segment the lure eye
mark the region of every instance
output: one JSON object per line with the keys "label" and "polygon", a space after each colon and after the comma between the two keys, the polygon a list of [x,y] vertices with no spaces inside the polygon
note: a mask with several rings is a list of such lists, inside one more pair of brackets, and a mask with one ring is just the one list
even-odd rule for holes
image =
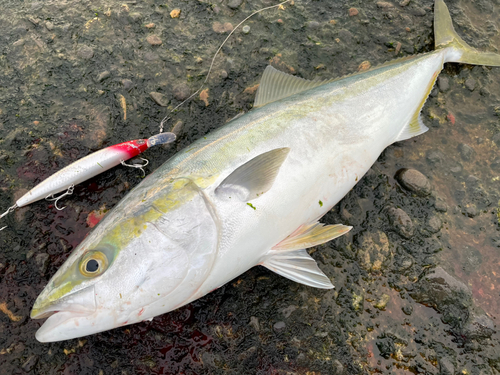
{"label": "lure eye", "polygon": [[100,275],[107,269],[109,262],[107,257],[104,253],[100,251],[94,250],[95,251],[90,251],[85,254],[80,263],[79,269],[81,274],[86,277],[95,277]]}

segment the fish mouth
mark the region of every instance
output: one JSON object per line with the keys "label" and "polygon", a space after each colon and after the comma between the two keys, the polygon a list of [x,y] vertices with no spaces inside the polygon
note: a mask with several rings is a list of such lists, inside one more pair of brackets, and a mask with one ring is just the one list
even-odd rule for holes
{"label": "fish mouth", "polygon": [[75,316],[84,316],[89,315],[95,312],[97,308],[94,290],[94,286],[92,285],[72,293],[54,301],[47,301],[44,297],[43,292],[36,300],[30,315],[32,319],[52,318],[53,316],[61,314]]}

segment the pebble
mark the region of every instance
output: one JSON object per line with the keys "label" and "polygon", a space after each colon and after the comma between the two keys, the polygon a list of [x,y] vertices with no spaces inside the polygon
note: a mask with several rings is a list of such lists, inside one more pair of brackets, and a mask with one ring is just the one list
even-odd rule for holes
{"label": "pebble", "polygon": [[42,274],[44,274],[47,269],[49,262],[49,255],[46,253],[40,253],[35,256],[35,262],[39,269]]}
{"label": "pebble", "polygon": [[337,359],[335,359],[332,364],[333,374],[334,375],[339,375],[343,374],[344,371],[344,367],[341,362]]}
{"label": "pebble", "polygon": [[256,331],[260,331],[260,326],[258,318],[254,316],[253,315],[250,319],[249,325],[251,325]]}
{"label": "pebble", "polygon": [[348,12],[348,13],[350,17],[355,16],[356,16],[360,13],[359,12],[356,8],[352,7],[354,8],[350,8]]}
{"label": "pebble", "polygon": [[283,330],[286,326],[285,322],[281,321],[276,323],[275,323],[273,327],[275,331],[279,331]]}
{"label": "pebble", "polygon": [[492,138],[492,140],[500,149],[500,133],[495,134]]}
{"label": "pebble", "polygon": [[376,3],[377,7],[386,9],[391,8],[395,7],[394,6],[392,3],[381,1],[380,1]]}
{"label": "pebble", "polygon": [[94,55],[94,51],[91,47],[87,46],[83,46],[78,50],[77,55],[80,57],[84,59],[91,59]]}
{"label": "pebble", "polygon": [[466,88],[468,88],[471,92],[474,91],[474,90],[476,86],[476,80],[472,78],[470,78],[466,80],[465,83]]}
{"label": "pebble", "polygon": [[404,314],[410,316],[413,312],[413,307],[411,305],[407,305],[407,306],[402,307],[402,310]]}
{"label": "pebble", "polygon": [[97,78],[97,81],[100,82],[110,77],[110,72],[108,71],[105,71],[101,72]]}
{"label": "pebble", "polygon": [[419,16],[422,17],[426,15],[426,11],[422,8],[418,7],[414,7],[416,8],[411,9],[410,13],[415,16]]}
{"label": "pebble", "polygon": [[152,100],[156,102],[155,103],[163,107],[166,107],[169,103],[169,102],[168,98],[164,95],[160,93],[156,92],[150,92],[150,94],[149,94]]}
{"label": "pebble", "polygon": [[249,33],[251,28],[249,27],[251,26],[246,25],[242,28],[242,32],[245,34],[248,34]]}
{"label": "pebble", "polygon": [[410,2],[410,0],[403,0],[399,2],[399,4],[402,8],[403,7],[407,6]]}
{"label": "pebble", "polygon": [[228,75],[227,71],[223,70],[220,72],[220,75],[222,79],[226,79],[228,76]]}
{"label": "pebble", "polygon": [[227,22],[223,24],[222,24],[219,22],[214,22],[212,26],[213,31],[217,33],[224,33],[229,32],[233,30],[233,26],[231,23]]}
{"label": "pebble", "polygon": [[411,238],[414,232],[414,227],[411,219],[405,211],[400,208],[396,208],[392,207],[387,210],[387,214],[392,226],[395,228],[396,232],[405,238]]}
{"label": "pebble", "polygon": [[184,101],[185,100],[191,95],[191,91],[189,87],[184,83],[178,84],[180,85],[175,86],[173,90],[173,94],[176,99],[180,101]]}
{"label": "pebble", "polygon": [[475,150],[470,146],[464,143],[462,143],[458,145],[458,150],[463,160],[468,161],[469,161],[473,158],[475,154]]}
{"label": "pebble", "polygon": [[441,151],[437,150],[431,150],[427,152],[426,156],[426,160],[431,164],[437,164],[443,162],[445,158],[444,154]]}
{"label": "pebble", "polygon": [[438,77],[438,86],[440,91],[442,92],[446,92],[450,88],[449,81],[448,77],[443,76],[439,76],[441,77]]}
{"label": "pebble", "polygon": [[371,64],[368,60],[364,61],[358,66],[358,72],[361,72],[369,70],[371,66]]}
{"label": "pebble", "polygon": [[442,222],[439,217],[435,216],[431,216],[428,220],[426,229],[431,233],[436,233],[440,231],[442,227]]}
{"label": "pebble", "polygon": [[320,23],[316,21],[310,21],[306,23],[306,26],[310,29],[318,29],[320,27]]}
{"label": "pebble", "polygon": [[181,13],[181,9],[177,9],[179,8],[172,10],[170,13],[170,17],[173,18],[177,18],[179,17]]}
{"label": "pebble", "polygon": [[25,44],[25,40],[24,39],[20,39],[15,42],[13,44],[14,47],[19,46],[21,46]]}
{"label": "pebble", "polygon": [[48,31],[52,31],[54,28],[54,24],[52,22],[48,21],[45,23],[45,27],[46,27]]}
{"label": "pebble", "polygon": [[466,206],[465,211],[465,213],[468,217],[473,218],[479,215],[479,212],[477,208],[474,204],[469,204],[471,205]]}
{"label": "pebble", "polygon": [[415,193],[420,196],[428,196],[431,192],[431,185],[427,177],[418,171],[414,169],[404,169],[397,172],[396,178],[403,188],[410,191]]}
{"label": "pebble", "polygon": [[228,7],[234,10],[238,8],[242,3],[242,0],[230,0],[227,5],[228,5]]}
{"label": "pebble", "polygon": [[442,375],[455,375],[455,370],[454,366],[449,359],[445,358],[441,358],[438,362],[440,371],[439,374]]}
{"label": "pebble", "polygon": [[129,79],[123,79],[121,82],[125,90],[130,91],[133,87],[133,82]]}
{"label": "pebble", "polygon": [[157,26],[153,23],[149,23],[145,25],[146,28],[151,29],[155,28]]}
{"label": "pebble", "polygon": [[183,122],[180,120],[178,121],[177,121],[171,131],[173,133],[178,137],[182,131],[183,126]]}
{"label": "pebble", "polygon": [[158,46],[162,44],[162,42],[160,38],[156,35],[154,34],[152,34],[147,37],[147,41],[150,45],[154,46]]}

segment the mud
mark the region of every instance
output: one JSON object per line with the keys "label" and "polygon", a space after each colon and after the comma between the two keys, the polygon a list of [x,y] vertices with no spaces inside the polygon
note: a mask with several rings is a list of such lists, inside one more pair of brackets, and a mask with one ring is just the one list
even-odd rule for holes
{"label": "mud", "polygon": [[[17,211],[1,221],[0,254],[0,374],[379,374],[496,374],[500,372],[500,336],[495,325],[499,316],[500,178],[500,69],[447,64],[423,111],[424,122],[431,128],[425,135],[390,146],[358,184],[322,221],[355,226],[348,235],[310,251],[324,272],[335,281],[336,290],[320,291],[293,283],[262,268],[253,269],[198,301],[147,322],[61,343],[39,344],[33,336],[42,322],[29,319],[30,307],[49,279],[105,212],[113,207],[141,178],[140,172],[120,166],[77,186],[61,212],[44,200]],[[229,30],[253,11],[278,2],[270,1],[69,1],[19,2],[0,0],[0,199],[2,211],[33,186],[62,167],[102,147],[158,133],[160,119],[202,84],[212,57]],[[149,173],[182,148],[250,108],[260,76],[267,64],[308,79],[342,76],[395,58],[433,50],[433,2],[420,0],[385,2],[295,0],[293,5],[261,14],[246,23],[251,29],[236,31],[217,59],[206,90],[175,113],[164,129],[174,128],[179,137],[174,145],[147,150]],[[499,51],[500,5],[497,0],[448,1],[457,30],[467,42],[482,50]],[[425,194],[414,191],[398,179],[404,169],[415,169],[428,179]]]}

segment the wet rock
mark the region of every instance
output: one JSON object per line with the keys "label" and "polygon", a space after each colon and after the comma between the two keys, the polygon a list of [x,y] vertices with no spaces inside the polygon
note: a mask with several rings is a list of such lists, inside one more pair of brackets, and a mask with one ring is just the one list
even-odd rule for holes
{"label": "wet rock", "polygon": [[190,89],[186,84],[182,83],[174,87],[173,92],[174,97],[179,101],[183,101],[187,99],[190,95],[191,93]]}
{"label": "wet rock", "polygon": [[439,76],[438,79],[438,85],[439,89],[441,92],[445,92],[449,90],[450,88],[449,80],[448,77],[443,76]]}
{"label": "wet rock", "polygon": [[474,91],[474,90],[476,86],[476,80],[472,78],[470,78],[466,80],[465,83],[466,88],[470,90],[471,92]]}
{"label": "wet rock", "polygon": [[403,306],[402,309],[403,313],[408,316],[410,316],[413,312],[413,306],[411,305],[406,305],[408,306]]}
{"label": "wet rock", "polygon": [[403,188],[410,191],[415,193],[420,196],[428,196],[431,192],[431,185],[428,178],[418,171],[414,169],[402,169],[396,173],[396,178]]}
{"label": "wet rock", "polygon": [[405,238],[410,239],[414,232],[414,227],[411,219],[406,212],[399,208],[390,207],[387,211],[388,218],[391,224],[394,228],[396,232]]}
{"label": "wet rock", "polygon": [[469,321],[463,330],[463,334],[469,339],[475,339],[473,340],[490,338],[495,332],[495,326],[492,320],[487,316],[483,314],[479,315],[477,314],[473,314],[469,319]]}
{"label": "wet rock", "polygon": [[449,274],[441,267],[436,267],[432,272],[422,277],[415,287],[415,290],[409,294],[418,302],[433,307],[438,311],[442,313],[444,322],[454,325],[464,324],[469,313],[469,309],[472,305],[472,295],[466,285]]}
{"label": "wet rock", "polygon": [[37,355],[33,355],[29,356],[22,366],[22,369],[27,372],[29,372],[33,370],[37,363],[39,358]]}
{"label": "wet rock", "polygon": [[40,253],[35,256],[35,262],[38,268],[43,275],[47,269],[49,262],[49,255],[46,253]]}
{"label": "wet rock", "polygon": [[475,154],[475,150],[470,146],[464,143],[462,143],[458,145],[458,150],[461,156],[464,161],[468,161],[472,160]]}
{"label": "wet rock", "polygon": [[133,87],[133,82],[129,79],[123,79],[121,82],[125,90],[130,91]]}
{"label": "wet rock", "polygon": [[110,72],[106,70],[106,71],[101,72],[98,76],[97,79],[98,82],[101,82],[106,79],[110,77]]}
{"label": "wet rock", "polygon": [[153,34],[150,34],[146,39],[148,43],[152,46],[158,46],[162,45],[162,41],[157,35]]}
{"label": "wet rock", "polygon": [[150,96],[153,101],[155,101],[155,103],[163,107],[166,107],[169,103],[169,102],[168,98],[164,95],[160,93],[156,92],[150,92]]}
{"label": "wet rock", "polygon": [[464,211],[467,217],[473,218],[479,215],[479,211],[476,206],[477,205],[471,204],[470,204],[466,206]]}
{"label": "wet rock", "polygon": [[227,5],[228,5],[229,8],[233,9],[233,10],[238,8],[242,3],[244,1],[240,0],[230,0]]}
{"label": "wet rock", "polygon": [[390,253],[389,241],[385,233],[378,231],[373,233],[369,232],[363,234],[359,241],[359,249],[357,255],[358,260],[362,268],[368,271],[381,271],[390,260],[391,251]]}
{"label": "wet rock", "polygon": [[356,16],[360,13],[359,12],[356,8],[353,7],[349,9],[348,13],[350,17]]}
{"label": "wet rock", "polygon": [[426,224],[427,224],[425,229],[431,233],[436,233],[440,231],[442,227],[442,222],[440,218],[436,216],[431,216],[428,220]]}
{"label": "wet rock", "polygon": [[455,375],[455,370],[454,366],[449,359],[445,358],[443,358],[438,361],[439,365],[439,374],[442,375]]}
{"label": "wet rock", "polygon": [[78,50],[77,54],[80,58],[87,59],[87,60],[92,58],[94,55],[94,51],[91,47],[87,46],[83,46]]}
{"label": "wet rock", "polygon": [[445,160],[445,156],[444,155],[441,151],[437,150],[431,150],[427,152],[426,156],[426,160],[431,164],[437,164],[441,163]]}
{"label": "wet rock", "polygon": [[442,198],[437,197],[435,202],[434,205],[435,209],[439,212],[447,212],[448,208],[447,204],[445,202]]}
{"label": "wet rock", "polygon": [[277,332],[282,331],[286,326],[285,322],[281,321],[279,322],[278,322],[273,325],[273,329]]}

